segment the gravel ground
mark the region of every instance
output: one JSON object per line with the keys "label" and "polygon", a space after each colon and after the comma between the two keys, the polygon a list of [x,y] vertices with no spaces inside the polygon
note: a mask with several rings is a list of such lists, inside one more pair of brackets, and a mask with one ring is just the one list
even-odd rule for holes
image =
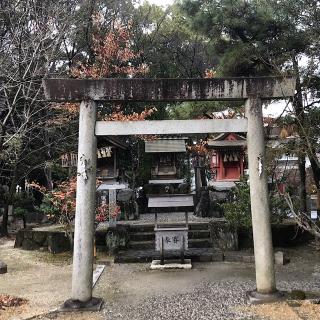
{"label": "gravel ground", "polygon": [[[105,320],[116,319],[129,320],[160,320],[164,319],[173,320],[182,320],[186,319],[191,320],[240,320],[250,319],[256,320],[264,318],[248,314],[248,309],[241,311],[246,308],[240,308],[238,307],[246,305],[245,294],[254,287],[254,281],[228,280],[229,281],[205,282],[201,283],[189,293],[177,294],[170,296],[161,295],[159,296],[152,296],[145,299],[139,304],[135,306],[131,305],[119,305],[115,304],[107,305],[104,310]],[[281,281],[277,286],[283,290],[290,290],[295,287],[305,290],[320,290],[319,285],[315,285],[310,283],[301,281],[291,282]]]}
{"label": "gravel ground", "polygon": [[253,317],[245,315],[241,312],[234,309],[233,307],[245,304],[245,292],[251,289],[254,284],[253,282],[230,281],[224,281],[212,283],[204,282],[200,284],[189,293],[177,294],[170,296],[162,295],[149,297],[136,306],[128,305],[124,305],[120,306],[116,304],[106,306],[104,312],[106,320],[116,319],[131,320],[143,320],[182,319],[196,320],[207,319],[226,319],[254,319]]}

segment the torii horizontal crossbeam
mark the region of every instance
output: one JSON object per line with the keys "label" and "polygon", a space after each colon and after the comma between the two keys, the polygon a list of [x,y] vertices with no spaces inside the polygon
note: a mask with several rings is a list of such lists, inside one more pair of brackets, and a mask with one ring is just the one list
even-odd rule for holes
{"label": "torii horizontal crossbeam", "polygon": [[199,134],[233,132],[247,132],[247,119],[207,119],[203,120],[168,120],[136,121],[96,121],[95,135],[100,136],[110,136],[133,135],[148,135],[189,134]]}
{"label": "torii horizontal crossbeam", "polygon": [[246,78],[242,77],[240,78],[222,78],[200,79],[145,79],[140,78],[128,79],[111,78],[94,80],[90,79],[44,79],[43,83],[46,99],[59,102],[75,102],[85,100],[108,101],[146,101],[150,102],[173,101],[240,100],[244,100],[253,95],[258,96],[262,99],[279,99],[293,96],[295,91],[295,77],[254,77]]}

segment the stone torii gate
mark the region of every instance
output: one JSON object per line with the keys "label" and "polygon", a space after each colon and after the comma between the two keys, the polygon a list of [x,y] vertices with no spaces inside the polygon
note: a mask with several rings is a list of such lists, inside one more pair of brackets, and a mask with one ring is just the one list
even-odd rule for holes
{"label": "stone torii gate", "polygon": [[[295,91],[295,79],[291,77],[258,77],[250,78],[177,79],[101,79],[97,80],[59,79],[45,79],[43,83],[46,99],[57,102],[80,102],[78,160],[78,169],[74,242],[72,285],[72,295],[66,307],[85,309],[101,304],[99,300],[92,297],[93,248],[96,174],[96,137],[105,135],[170,134],[215,133],[228,132],[247,132],[250,191],[256,277],[256,290],[250,293],[251,300],[259,299],[263,300],[274,299],[277,295],[274,267],[274,258],[271,233],[269,199],[265,166],[265,147],[262,111],[262,100],[281,99],[293,96]],[[246,119],[210,120],[173,120],[120,122],[102,121],[96,121],[97,101],[118,102],[138,101],[144,102],[207,101],[212,100],[236,100],[245,102]]]}

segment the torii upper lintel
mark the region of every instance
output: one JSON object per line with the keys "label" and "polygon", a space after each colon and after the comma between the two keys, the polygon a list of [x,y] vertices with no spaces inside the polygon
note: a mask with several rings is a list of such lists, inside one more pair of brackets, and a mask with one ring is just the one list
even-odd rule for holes
{"label": "torii upper lintel", "polygon": [[114,102],[125,101],[167,102],[182,101],[238,100],[244,100],[251,96],[258,96],[262,99],[279,99],[293,96],[295,91],[295,77],[236,77],[234,78],[187,79],[153,79],[141,78],[125,79],[117,78],[95,79],[44,79],[43,82],[44,89],[47,100],[59,102],[77,102],[85,100],[106,101]]}

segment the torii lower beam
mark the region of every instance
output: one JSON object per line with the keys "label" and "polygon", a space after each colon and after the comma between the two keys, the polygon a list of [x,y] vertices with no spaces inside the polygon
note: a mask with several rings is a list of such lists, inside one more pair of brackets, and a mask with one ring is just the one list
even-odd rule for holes
{"label": "torii lower beam", "polygon": [[116,121],[97,121],[95,132],[96,136],[110,136],[133,135],[139,135],[142,131],[144,135],[186,134],[199,134],[233,132],[247,132],[247,119],[205,119],[203,120],[168,120],[122,121],[124,122]]}
{"label": "torii lower beam", "polygon": [[[225,78],[203,79],[111,79],[89,80],[61,79],[45,79],[43,82],[45,94],[48,100],[60,102],[71,102],[82,101],[80,109],[79,134],[79,149],[77,202],[75,232],[75,242],[72,291],[72,301],[85,305],[93,304],[91,280],[93,259],[92,244],[94,213],[94,187],[92,182],[96,176],[94,164],[96,155],[94,151],[95,146],[94,125],[93,116],[96,105],[95,101],[121,102],[138,101],[185,101],[234,100],[245,101],[247,121],[242,121],[242,130],[237,127],[236,131],[247,131],[252,222],[253,227],[257,290],[249,294],[251,301],[272,299],[277,296],[274,271],[274,263],[270,219],[269,199],[265,166],[265,157],[264,134],[262,116],[262,99],[281,99],[294,96],[295,90],[295,79],[291,77],[261,77],[257,78]],[[177,133],[178,129],[166,132],[164,124],[157,122],[158,129],[150,129],[153,122],[145,122],[145,130],[142,126],[129,123],[127,131],[123,131],[123,124],[101,123],[97,122],[95,130],[97,135],[104,134],[119,134],[123,132],[135,134],[154,134],[159,131],[165,133]],[[206,130],[213,132],[223,130],[233,131],[224,119],[223,125],[215,125],[215,120],[207,120],[212,122],[206,125]],[[190,133],[203,132],[197,124],[197,129],[193,128],[191,122],[184,122],[182,133],[186,131]],[[184,128],[187,123],[191,128]],[[85,205],[86,210],[80,208]]]}

